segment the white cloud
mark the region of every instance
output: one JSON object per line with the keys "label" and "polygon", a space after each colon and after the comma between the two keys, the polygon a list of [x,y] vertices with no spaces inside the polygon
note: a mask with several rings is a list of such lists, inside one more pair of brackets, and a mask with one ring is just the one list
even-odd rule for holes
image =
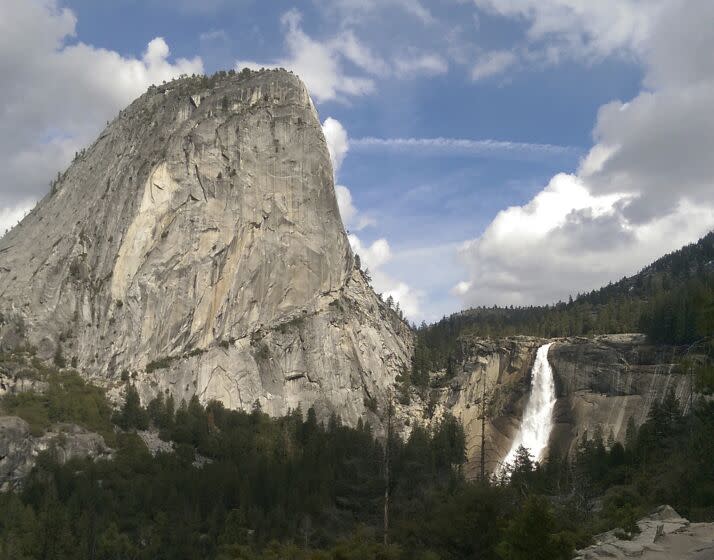
{"label": "white cloud", "polygon": [[548,144],[528,143],[487,139],[480,140],[457,138],[384,138],[366,137],[351,140],[351,147],[357,150],[386,150],[405,151],[427,155],[437,155],[441,156],[451,154],[459,155],[470,154],[479,155],[483,154],[502,155],[513,157],[526,157],[544,155],[559,155],[571,153],[575,153],[578,149],[568,146],[563,146]]}
{"label": "white cloud", "polygon": [[434,22],[434,19],[432,15],[419,0],[392,0],[395,4],[403,9],[408,13],[418,18],[424,23],[429,24]]}
{"label": "white cloud", "polygon": [[667,81],[683,82],[707,69],[710,73],[714,63],[708,53],[709,39],[712,32],[711,22],[714,17],[714,3],[688,0],[504,0],[473,0],[474,5],[483,12],[525,22],[528,26],[523,43],[514,53],[514,60],[501,59],[508,67],[558,64],[565,60],[596,62],[611,56],[642,63],[649,69],[647,81],[649,86],[658,86]]}
{"label": "white cloud", "polygon": [[381,2],[345,0],[336,4],[332,3],[326,5],[327,13],[339,14],[340,25],[337,31],[327,37],[318,39],[310,36],[303,30],[302,15],[296,8],[287,12],[280,18],[285,34],[286,55],[277,59],[265,61],[247,60],[238,60],[234,66],[238,70],[244,67],[253,69],[282,67],[292,70],[302,78],[311,94],[318,102],[334,100],[344,101],[350,98],[372,94],[376,91],[375,78],[410,78],[436,76],[448,72],[449,62],[437,52],[426,52],[411,45],[400,48],[398,54],[390,53],[383,57],[360,40],[350,26],[364,24],[367,17],[378,13],[382,15],[385,7],[394,7],[412,14],[425,21],[434,21],[430,13],[414,0],[392,0]]}
{"label": "white cloud", "polygon": [[423,293],[403,282],[398,282],[394,283],[390,278],[389,282],[379,281],[389,287],[383,290],[382,295],[385,300],[391,296],[399,305],[406,317],[412,321],[415,321],[422,317],[422,301],[424,297]]}
{"label": "white cloud", "polygon": [[711,55],[712,42],[714,41],[714,3],[706,1],[668,0],[653,23],[649,34],[642,49],[645,53],[644,58],[648,65],[647,85],[653,88],[663,88],[671,84],[684,85],[693,85],[703,82],[710,82],[714,72],[714,59]]}
{"label": "white cloud", "polygon": [[[343,160],[349,149],[350,144],[346,130],[338,120],[329,117],[321,124],[332,163],[334,175],[336,180]],[[374,219],[359,212],[353,202],[352,195],[348,187],[337,184],[335,187],[337,200],[343,223],[347,228],[357,231],[376,224]]]}
{"label": "white cloud", "polygon": [[403,11],[425,24],[430,24],[435,21],[433,16],[420,0],[315,0],[321,9],[329,11],[338,18],[341,22],[352,23],[362,22],[366,19],[373,17],[379,17],[385,7],[393,7]]}
{"label": "white cloud", "polygon": [[236,70],[245,67],[254,69],[265,67],[284,67],[295,71],[306,84],[311,95],[319,101],[342,99],[346,96],[358,96],[372,93],[375,89],[374,80],[366,75],[355,75],[347,73],[344,67],[346,62],[352,63],[368,74],[380,74],[386,67],[384,62],[373,54],[348,31],[340,32],[328,41],[320,42],[308,36],[301,27],[302,15],[294,9],[282,15],[281,21],[286,31],[285,39],[288,56],[269,63],[239,60],[236,64]]}
{"label": "white cloud", "polygon": [[390,71],[389,67],[385,61],[372,53],[370,49],[357,39],[352,30],[344,30],[332,39],[328,44],[334,51],[338,53],[361,69],[368,73],[378,75],[387,75]]}
{"label": "white cloud", "polygon": [[452,290],[452,293],[455,295],[462,296],[468,293],[472,285],[472,281],[461,281],[456,284]]}
{"label": "white cloud", "polygon": [[347,187],[340,185],[336,185],[335,188],[338,205],[342,219],[342,220],[346,227],[354,218],[357,213],[357,210],[353,204],[351,192]]}
{"label": "white cloud", "polygon": [[526,206],[510,208],[499,213],[481,237],[463,244],[460,254],[469,271],[469,279],[454,287],[453,292],[470,305],[512,304],[523,305],[555,302],[578,292],[590,290],[634,272],[665,253],[698,238],[714,224],[714,207],[694,205],[686,201],[680,202],[676,210],[641,225],[634,225],[621,215],[619,204],[625,200],[625,195],[592,196],[578,177],[564,174],[557,177]]}
{"label": "white cloud", "polygon": [[600,109],[594,135],[598,144],[585,161],[580,173],[594,192],[603,193],[623,190],[639,195],[625,211],[628,218],[639,223],[674,210],[682,198],[702,204],[714,203],[714,159],[710,156],[714,145],[714,113],[710,110],[714,102],[714,74],[710,82],[682,87],[671,87],[655,92],[643,92],[628,103],[613,102]]}
{"label": "white cloud", "polygon": [[386,239],[382,238],[376,240],[371,245],[365,246],[357,236],[351,233],[348,237],[353,251],[359,255],[363,266],[367,268],[372,272],[376,272],[392,258],[391,249]]}
{"label": "white cloud", "polygon": [[369,269],[375,291],[382,294],[384,300],[391,296],[404,312],[406,316],[412,320],[416,320],[422,317],[421,305],[424,294],[383,271],[384,266],[392,260],[394,256],[386,239],[382,238],[375,240],[371,245],[364,245],[356,235],[350,233],[348,237],[353,251],[360,256],[363,266]]}
{"label": "white cloud", "polygon": [[3,76],[3,94],[0,98],[0,208],[13,209],[30,200],[36,200],[47,191],[50,179],[68,164],[75,152],[92,141],[107,121],[151,84],[170,79],[182,73],[190,74],[203,72],[200,58],[169,61],[169,49],[162,37],[152,40],[141,58],[124,57],[115,52],[80,43],[68,44],[75,32],[76,18],[69,9],[59,7],[55,0],[29,0],[21,3],[0,0],[0,71]]}
{"label": "white cloud", "polygon": [[528,37],[532,43],[545,43],[550,49],[557,49],[560,57],[601,57],[625,51],[633,52],[639,50],[650,33],[654,21],[668,0],[474,0],[475,6],[489,13],[529,22]]}
{"label": "white cloud", "polygon": [[209,31],[204,32],[199,35],[199,40],[204,43],[216,42],[223,43],[229,41],[229,37],[225,30],[221,29],[214,29]]}
{"label": "white cloud", "polygon": [[349,149],[349,142],[347,133],[342,124],[337,120],[329,116],[322,124],[322,128],[327,144],[328,149],[331,159],[335,176],[337,176],[343,160]]}
{"label": "white cloud", "polygon": [[479,56],[473,65],[471,71],[471,78],[476,81],[502,74],[517,63],[517,57],[513,52],[507,51],[491,51],[483,54]]}
{"label": "white cloud", "polygon": [[714,227],[714,159],[710,157],[714,141],[714,62],[702,53],[714,50],[714,4],[677,0],[586,3],[573,0],[475,0],[479,4],[509,17],[527,18],[531,40],[542,40],[545,48],[573,43],[576,55],[604,55],[625,50],[640,59],[645,69],[646,89],[626,103],[615,101],[600,108],[594,131],[595,144],[584,159],[575,175],[558,174],[529,204],[501,211],[481,236],[465,244],[460,253],[470,275],[454,290],[467,304],[518,303],[549,303],[575,292],[590,289],[632,273],[659,256],[696,239]]}
{"label": "white cloud", "polygon": [[410,78],[424,75],[429,76],[434,76],[444,74],[448,72],[449,64],[442,56],[433,53],[423,54],[410,53],[409,55],[395,58],[394,62],[395,72],[399,77]]}
{"label": "white cloud", "polygon": [[342,185],[336,185],[336,194],[341,216],[344,224],[349,230],[359,231],[367,227],[376,225],[376,220],[359,212],[354,205],[351,192],[348,188]]}
{"label": "white cloud", "polygon": [[34,207],[35,203],[34,201],[23,201],[16,205],[16,206],[4,208],[0,208],[0,238],[13,227]]}

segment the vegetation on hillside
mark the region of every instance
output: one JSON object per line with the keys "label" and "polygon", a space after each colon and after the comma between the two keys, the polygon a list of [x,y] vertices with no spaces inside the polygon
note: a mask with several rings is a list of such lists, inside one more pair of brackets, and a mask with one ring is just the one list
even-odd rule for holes
{"label": "vegetation on hillside", "polygon": [[7,396],[3,403],[3,408],[7,414],[21,417],[29,423],[32,432],[37,435],[48,429],[52,424],[65,422],[77,424],[101,434],[110,445],[114,439],[114,433],[111,421],[111,408],[106,401],[102,390],[84,381],[77,372],[54,373],[49,376],[47,390],[41,393],[25,392]]}
{"label": "vegetation on hillside", "polygon": [[499,337],[517,335],[528,335],[544,337],[577,336],[610,333],[643,332],[654,342],[688,346],[714,333],[714,231],[697,242],[659,259],[638,274],[572,299],[552,305],[519,307],[482,307],[470,309],[449,316],[432,325],[423,324],[417,331],[415,372],[423,376],[422,370],[433,371],[450,368],[460,357],[460,336]]}
{"label": "vegetation on hillside", "polygon": [[47,365],[35,357],[31,350],[14,353],[0,353],[0,366],[12,370],[16,380],[23,379],[37,383],[42,387],[42,391],[27,391],[6,395],[0,402],[0,414],[18,416],[27,421],[33,435],[42,435],[52,424],[63,423],[72,423],[77,424],[102,435],[108,444],[113,445],[115,438],[114,427],[111,420],[112,410],[105,397],[104,391],[85,381],[75,369],[59,369],[55,364]]}
{"label": "vegetation on hillside", "polygon": [[[326,425],[318,422],[313,409],[274,420],[256,408],[250,413],[230,411],[214,401],[204,408],[196,399],[176,407],[171,399],[157,398],[144,410],[129,388],[125,406],[113,417],[124,429],[118,432],[113,460],[74,460],[60,466],[49,453],[41,457],[21,492],[0,494],[0,560],[53,559],[289,559],[447,559],[476,558],[499,560],[566,559],[595,532],[619,526],[624,533],[636,530],[634,521],[652,507],[666,502],[693,519],[714,519],[714,403],[698,403],[686,417],[673,395],[654,407],[647,423],[637,432],[631,424],[626,445],[605,441],[601,432],[584,439],[574,458],[538,464],[522,448],[507,478],[467,482],[460,473],[464,457],[464,435],[458,422],[448,417],[432,430],[416,428],[406,441],[390,438],[390,526],[387,544],[384,539],[385,446],[365,423],[348,429],[334,415]],[[175,452],[152,455],[133,430],[151,425],[174,444]]]}
{"label": "vegetation on hillside", "polygon": [[[575,457],[569,461],[553,460],[543,469],[543,473],[559,473],[547,482],[538,483],[570,488],[582,504],[581,508],[594,532],[619,527],[626,531],[637,531],[635,521],[657,505],[668,504],[674,507],[679,513],[692,520],[714,520],[714,464],[711,460],[714,455],[714,403],[703,400],[696,403],[689,414],[682,416],[682,407],[671,391],[663,402],[654,405],[645,424],[637,432],[631,419],[625,445],[604,439],[600,432],[582,440]],[[595,513],[594,506],[601,503],[601,509]]]}

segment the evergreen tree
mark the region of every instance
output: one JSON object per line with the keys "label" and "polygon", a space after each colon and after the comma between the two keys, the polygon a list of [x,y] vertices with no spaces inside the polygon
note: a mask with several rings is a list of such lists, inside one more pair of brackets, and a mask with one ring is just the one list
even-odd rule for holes
{"label": "evergreen tree", "polygon": [[132,384],[126,387],[125,396],[125,400],[122,409],[115,415],[114,422],[124,430],[129,430],[133,429],[144,430],[148,428],[149,416],[145,409],[142,408],[139,395],[136,389]]}
{"label": "evergreen tree", "polygon": [[545,498],[538,496],[530,496],[526,500],[521,509],[509,523],[504,533],[504,539],[498,547],[498,555],[504,560],[570,560],[573,551],[572,540],[565,534],[556,532],[556,524],[551,507]]}

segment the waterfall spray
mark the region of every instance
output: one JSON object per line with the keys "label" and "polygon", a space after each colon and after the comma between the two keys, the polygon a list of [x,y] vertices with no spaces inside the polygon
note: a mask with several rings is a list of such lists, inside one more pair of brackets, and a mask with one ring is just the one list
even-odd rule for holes
{"label": "waterfall spray", "polygon": [[554,378],[552,369],[548,361],[548,352],[552,342],[538,348],[532,371],[531,393],[525,409],[520,429],[515,439],[499,470],[503,472],[507,465],[512,465],[515,459],[518,448],[522,445],[526,448],[536,461],[540,461],[545,453],[553,423],[552,415],[556,399]]}

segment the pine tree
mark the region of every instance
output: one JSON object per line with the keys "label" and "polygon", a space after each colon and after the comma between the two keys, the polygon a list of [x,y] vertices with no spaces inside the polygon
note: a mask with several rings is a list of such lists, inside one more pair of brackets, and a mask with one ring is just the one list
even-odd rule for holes
{"label": "pine tree", "polygon": [[149,417],[145,409],[142,408],[139,395],[136,389],[133,385],[129,385],[126,390],[125,395],[125,401],[121,410],[114,417],[114,423],[125,430],[131,430],[133,429],[144,430],[148,428]]}
{"label": "pine tree", "polygon": [[625,447],[628,452],[631,453],[634,451],[637,439],[637,429],[634,418],[633,416],[630,416],[627,423],[625,439]]}

